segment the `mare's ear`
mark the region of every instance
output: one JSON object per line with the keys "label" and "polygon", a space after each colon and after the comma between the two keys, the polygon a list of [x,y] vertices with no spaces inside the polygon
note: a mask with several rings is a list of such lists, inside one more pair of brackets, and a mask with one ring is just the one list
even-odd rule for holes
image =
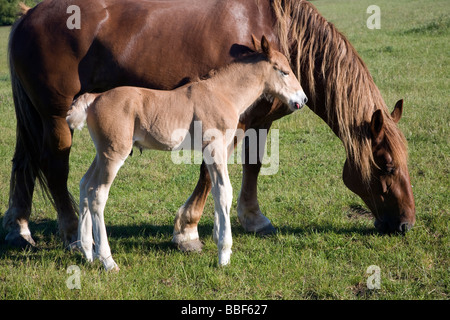
{"label": "mare's ear", "polygon": [[256,51],[261,51],[261,43],[260,41],[256,39],[256,38],[252,33],[252,43],[255,50]]}
{"label": "mare's ear", "polygon": [[370,127],[373,139],[374,140],[375,140],[383,135],[382,134],[384,131],[383,127],[384,123],[384,119],[383,114],[381,109],[378,109],[373,113],[370,125]]}
{"label": "mare's ear", "polygon": [[393,111],[392,110],[391,116],[394,122],[397,123],[398,123],[401,118],[403,109],[403,98],[396,103],[396,104]]}
{"label": "mare's ear", "polygon": [[268,58],[271,58],[272,52],[271,46],[269,42],[265,36],[265,35],[262,36],[261,45],[262,52],[266,54]]}

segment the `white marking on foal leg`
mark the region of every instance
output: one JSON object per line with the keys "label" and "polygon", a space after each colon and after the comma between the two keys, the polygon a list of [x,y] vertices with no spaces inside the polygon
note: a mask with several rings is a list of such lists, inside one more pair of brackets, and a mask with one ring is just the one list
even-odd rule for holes
{"label": "white marking on foal leg", "polygon": [[81,199],[83,191],[80,188],[80,212],[78,230],[78,239],[79,243],[78,247],[79,247],[89,262],[93,262],[94,258],[93,253],[93,248],[92,225],[91,214],[89,210],[88,201],[87,197],[83,196]]}
{"label": "white marking on foal leg", "polygon": [[93,262],[94,258],[93,253],[93,246],[92,225],[91,214],[89,208],[88,195],[88,191],[87,186],[89,185],[88,182],[93,178],[92,175],[95,169],[96,159],[95,158],[89,169],[83,177],[80,182],[80,201],[79,208],[80,216],[79,214],[78,235],[78,246],[85,256],[89,262]]}
{"label": "white marking on foal leg", "polygon": [[229,264],[231,255],[232,239],[230,216],[230,212],[232,200],[232,189],[228,174],[226,156],[221,164],[215,163],[207,165],[211,177],[212,185],[212,193],[215,204],[215,214],[213,236],[214,241],[218,246],[219,265],[223,266]]}

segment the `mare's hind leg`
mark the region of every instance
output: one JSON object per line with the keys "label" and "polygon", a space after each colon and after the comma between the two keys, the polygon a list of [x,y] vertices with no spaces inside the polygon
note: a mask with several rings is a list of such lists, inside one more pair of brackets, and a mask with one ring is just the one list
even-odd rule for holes
{"label": "mare's hind leg", "polygon": [[48,187],[58,214],[58,220],[60,235],[66,244],[75,242],[77,238],[78,218],[76,214],[76,204],[73,200],[68,190],[67,185],[69,170],[69,157],[72,140],[72,134],[68,126],[65,117],[53,116],[44,126],[44,142],[41,163],[43,171],[48,183]]}
{"label": "mare's hind leg", "polygon": [[[28,224],[32,206],[32,199],[35,186],[36,173],[33,169],[33,162],[38,162],[38,159],[30,158],[29,154],[33,155],[39,155],[40,148],[41,146],[38,139],[34,141],[28,141],[26,134],[24,134],[18,124],[17,129],[16,144],[14,156],[12,162],[12,168],[10,182],[10,191],[8,209],[5,213],[3,219],[3,226],[8,232],[5,239],[9,245],[20,247],[34,246],[35,244],[30,232]],[[41,132],[39,115],[33,108],[29,108],[26,112],[30,118],[35,119],[33,128],[27,128],[35,138],[37,132]]]}
{"label": "mare's hind leg", "polygon": [[201,251],[203,245],[199,239],[197,227],[205,205],[207,197],[211,189],[211,182],[207,167],[203,161],[200,168],[200,177],[196,186],[192,194],[184,204],[179,209],[176,215],[172,242],[176,244],[181,251]]}
{"label": "mare's hind leg", "polygon": [[17,143],[16,148],[16,154],[13,160],[13,166],[11,174],[11,180],[9,206],[3,217],[3,226],[8,232],[5,239],[9,245],[18,247],[35,246],[35,243],[31,235],[28,225],[29,218],[31,213],[32,200],[32,196],[34,189],[36,176],[26,163],[28,161],[24,156],[20,159],[16,158],[20,155],[20,150],[21,146]]}

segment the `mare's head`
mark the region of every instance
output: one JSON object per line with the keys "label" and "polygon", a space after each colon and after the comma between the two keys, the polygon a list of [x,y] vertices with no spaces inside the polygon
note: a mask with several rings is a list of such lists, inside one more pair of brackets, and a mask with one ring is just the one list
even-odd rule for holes
{"label": "mare's head", "polygon": [[252,42],[257,52],[261,52],[266,56],[268,64],[267,67],[268,73],[266,73],[265,82],[265,92],[278,99],[285,104],[289,106],[290,110],[293,111],[300,109],[306,104],[307,98],[286,57],[280,52],[273,49],[264,34],[261,41],[259,41],[252,35]]}
{"label": "mare's head", "polygon": [[393,112],[389,114],[382,97],[367,67],[346,37],[337,30],[334,25],[326,20],[309,1],[272,0],[271,2],[276,19],[275,26],[280,42],[281,51],[290,57],[295,71],[307,93],[310,100],[309,107],[326,122],[343,143],[346,150],[347,157],[343,172],[343,178],[347,187],[362,198],[375,217],[375,226],[381,233],[404,232],[413,226],[415,219],[415,206],[408,172],[406,142],[397,125],[402,113],[402,101],[398,102]]}
{"label": "mare's head", "polygon": [[402,115],[403,101],[399,100],[390,116],[382,113],[382,110],[377,110],[373,113],[370,124],[370,129],[373,161],[370,179],[366,181],[348,158],[345,163],[343,173],[344,182],[348,188],[360,196],[375,216],[375,228],[382,233],[406,232],[415,224],[415,207],[411,184],[406,161],[406,152],[403,142],[399,141],[401,137],[395,132],[396,128],[387,122],[398,123]]}

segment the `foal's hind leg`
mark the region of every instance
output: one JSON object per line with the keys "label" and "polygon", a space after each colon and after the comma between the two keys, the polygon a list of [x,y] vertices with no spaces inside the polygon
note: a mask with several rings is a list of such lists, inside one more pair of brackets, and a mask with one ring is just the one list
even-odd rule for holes
{"label": "foal's hind leg", "polygon": [[107,158],[97,154],[97,162],[88,183],[87,182],[86,188],[88,197],[89,209],[92,221],[92,228],[95,244],[95,252],[96,256],[103,264],[107,271],[111,270],[118,271],[119,269],[112,257],[110,248],[107,237],[106,228],[104,220],[104,211],[111,185],[118,171],[125,161],[120,159],[113,160],[113,157],[109,154]]}
{"label": "foal's hind leg", "polygon": [[89,207],[89,201],[88,196],[89,190],[88,185],[93,182],[90,181],[95,178],[94,173],[96,169],[96,162],[97,158],[96,156],[93,162],[88,170],[81,180],[80,183],[80,199],[78,231],[78,246],[81,250],[85,256],[88,261],[90,262],[94,261],[93,250],[92,219]]}

